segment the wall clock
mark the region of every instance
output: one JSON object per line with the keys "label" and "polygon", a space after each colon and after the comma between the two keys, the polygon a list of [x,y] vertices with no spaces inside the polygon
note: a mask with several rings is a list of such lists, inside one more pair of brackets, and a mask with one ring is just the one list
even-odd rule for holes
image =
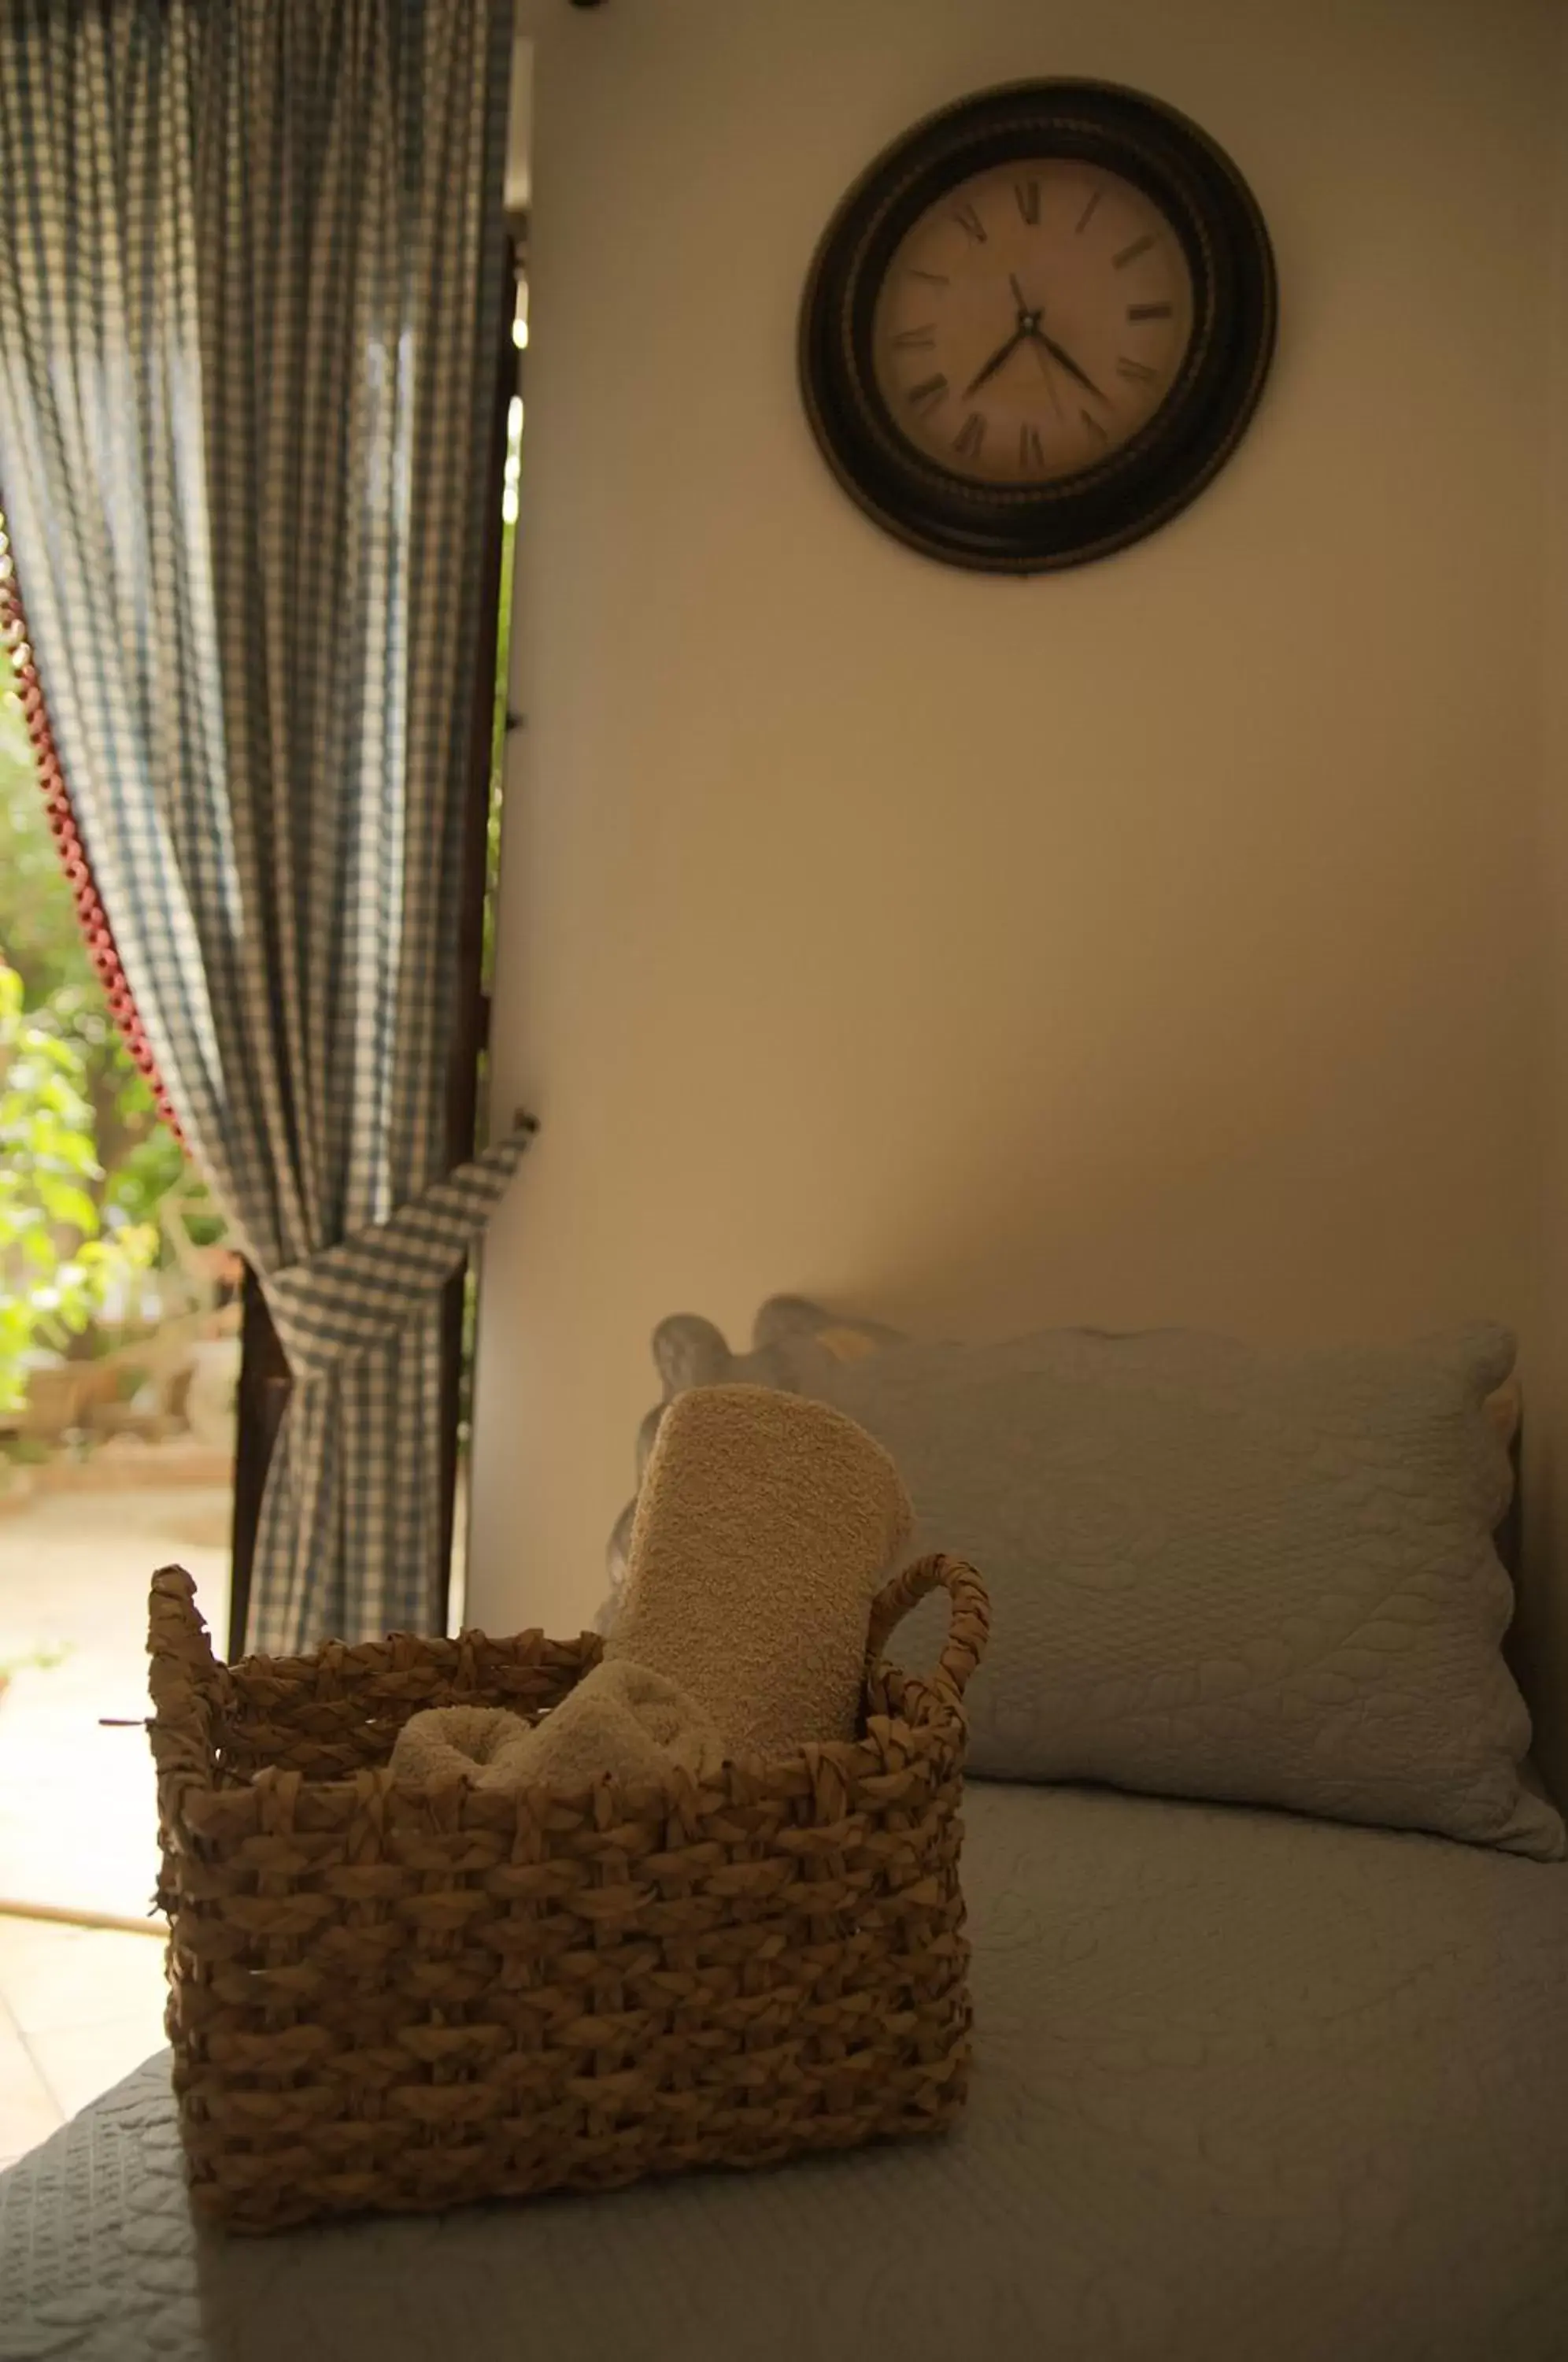
{"label": "wall clock", "polygon": [[1105,556],[1152,531],[1192,500],[1233,451],[1258,402],[1273,353],[1277,307],[1273,254],[1260,209],[1234,164],[1195,124],[1154,99],[1097,82],[1055,80],[1010,84],[967,98],[924,121],[880,154],[841,203],[813,259],[802,305],[799,359],[805,408],[823,454],[845,489],[886,529],[931,557],[970,568],[1028,574]]}

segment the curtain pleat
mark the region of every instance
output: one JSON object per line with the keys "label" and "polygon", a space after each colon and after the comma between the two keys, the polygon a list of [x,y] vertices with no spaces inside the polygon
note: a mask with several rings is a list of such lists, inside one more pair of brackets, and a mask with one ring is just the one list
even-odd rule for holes
{"label": "curtain pleat", "polygon": [[[440,1289],[476,1238],[526,1142],[523,1130],[453,1177],[444,1173],[447,1060],[452,1028],[497,307],[511,17],[506,0],[10,0],[0,15],[0,479],[40,679],[80,833],[150,1051],[188,1142],[259,1274],[296,1379],[269,1477],[253,1578],[251,1645],[273,1650],[431,1623],[440,1593]],[[345,1286],[363,1300],[360,1326],[340,1317]]]}

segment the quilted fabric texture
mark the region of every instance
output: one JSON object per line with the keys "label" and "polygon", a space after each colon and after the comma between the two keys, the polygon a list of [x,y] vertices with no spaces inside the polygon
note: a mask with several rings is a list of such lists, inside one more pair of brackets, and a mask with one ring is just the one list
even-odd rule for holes
{"label": "quilted fabric texture", "polygon": [[[949,1549],[974,1562],[993,1599],[992,1651],[969,1694],[971,1772],[992,1777],[1098,1781],[1157,1794],[1246,1801],[1484,1842],[1551,1860],[1566,1849],[1562,1818],[1520,1775],[1530,1738],[1529,1713],[1499,1649],[1514,1599],[1491,1537],[1512,1492],[1505,1435],[1483,1407],[1512,1373],[1515,1343],[1506,1330],[1485,1324],[1408,1348],[1268,1352],[1197,1331],[1049,1331],[992,1347],[910,1343],[784,1298],[760,1316],[754,1354],[732,1358],[711,1325],[685,1318],[658,1331],[655,1358],[685,1384],[714,1383],[741,1370],[844,1409],[891,1451],[918,1513],[912,1550]],[[938,1632],[921,1611],[900,1636],[907,1661],[922,1662]]]}
{"label": "quilted fabric texture", "polygon": [[968,2112],[950,2136],[751,2175],[696,2176],[613,2195],[230,2240],[194,2230],[183,2191],[166,2059],[159,2058],[0,2180],[0,2356],[6,2362],[1563,2362],[1568,2274],[1568,1871],[1424,1838],[1334,1827],[1275,1814],[999,1784],[969,1792],[966,1851],[978,2049]]}

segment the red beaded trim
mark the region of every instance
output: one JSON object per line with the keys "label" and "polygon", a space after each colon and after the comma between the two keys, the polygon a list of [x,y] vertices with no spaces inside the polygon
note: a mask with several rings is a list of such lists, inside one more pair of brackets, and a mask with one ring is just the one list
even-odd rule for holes
{"label": "red beaded trim", "polygon": [[0,515],[0,635],[9,648],[17,689],[22,702],[50,825],[66,877],[72,888],[79,922],[112,1013],[131,1057],[149,1083],[160,1115],[184,1145],[173,1105],[161,1080],[125,975],[80,834],[51,728],[27,628],[14,554]]}

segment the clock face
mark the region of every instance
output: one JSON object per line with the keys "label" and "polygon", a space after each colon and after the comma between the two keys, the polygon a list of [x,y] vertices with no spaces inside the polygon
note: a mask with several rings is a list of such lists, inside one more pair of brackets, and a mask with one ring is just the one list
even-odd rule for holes
{"label": "clock face", "polygon": [[1180,240],[1166,215],[1140,186],[1106,167],[1073,160],[1021,157],[963,179],[922,212],[891,255],[875,307],[872,349],[876,383],[899,433],[923,457],[974,484],[1043,484],[1085,472],[1132,440],[1157,413],[1176,383],[1193,333],[1195,291]]}
{"label": "clock face", "polygon": [[964,568],[1029,574],[1097,559],[1153,532],[1196,498],[1234,450],[1260,400],[1275,347],[1277,290],[1267,227],[1238,168],[1198,125],[1152,97],[1105,83],[1064,79],[1008,84],[961,100],[912,127],[877,156],[844,197],[823,235],[803,292],[799,353],[802,402],[823,455],[844,490],[879,526],[925,555]]}

